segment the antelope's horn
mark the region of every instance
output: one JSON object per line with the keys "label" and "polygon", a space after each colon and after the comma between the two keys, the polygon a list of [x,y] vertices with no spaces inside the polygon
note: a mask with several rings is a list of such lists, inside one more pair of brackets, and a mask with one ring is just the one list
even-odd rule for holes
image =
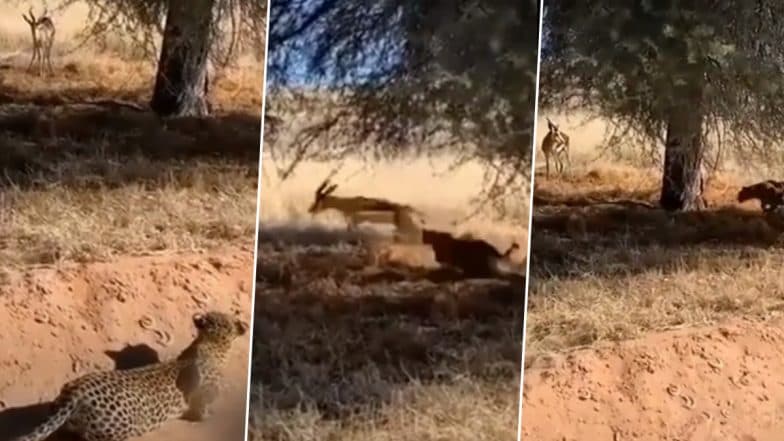
{"label": "antelope's horn", "polygon": [[329,183],[329,179],[325,179],[319,187],[317,188],[316,193],[318,195],[322,195],[322,193],[324,189]]}

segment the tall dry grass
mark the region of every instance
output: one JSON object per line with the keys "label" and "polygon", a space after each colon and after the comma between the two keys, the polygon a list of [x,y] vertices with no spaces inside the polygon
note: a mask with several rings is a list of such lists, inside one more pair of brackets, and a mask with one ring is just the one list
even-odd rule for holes
{"label": "tall dry grass", "polygon": [[73,39],[85,21],[86,8],[79,4],[54,16],[57,29],[54,76],[38,77],[25,71],[30,55],[29,31],[20,14],[28,9],[27,3],[1,2],[0,13],[0,49],[3,68],[0,84],[0,128],[3,132],[0,197],[3,207],[0,259],[7,265],[51,264],[64,260],[108,259],[113,255],[210,248],[230,244],[249,245],[254,240],[261,103],[262,64],[246,61],[224,72],[214,83],[211,97],[217,110],[215,116],[205,121],[188,119],[162,124],[152,113],[90,104],[94,100],[119,100],[143,106],[150,100],[156,59],[141,59],[130,49],[128,36],[116,36],[118,44],[103,51],[89,45],[65,56],[78,42]]}
{"label": "tall dry grass", "polygon": [[416,268],[372,266],[359,248],[339,243],[340,237],[333,237],[333,243],[286,243],[262,242],[258,257],[250,435],[252,440],[352,440],[357,439],[408,440],[514,440],[519,377],[522,286],[456,280],[430,281]]}
{"label": "tall dry grass", "polygon": [[[629,201],[657,205],[661,178],[661,165],[645,165],[634,145],[627,146],[628,157],[599,157],[605,124],[599,120],[580,128],[581,115],[551,115],[572,138],[574,167],[565,177],[546,177],[538,166],[533,214],[529,302],[526,345],[527,363],[549,351],[561,351],[598,342],[634,338],[662,329],[694,326],[717,322],[731,316],[766,319],[780,315],[784,302],[784,291],[778,269],[782,262],[781,230],[765,221],[757,202],[737,203],[736,196],[740,187],[764,179],[777,178],[781,175],[766,164],[756,164],[750,167],[728,160],[719,172],[710,176],[705,192],[710,208],[702,213],[670,214]],[[543,156],[537,151],[537,165],[542,167]]]}

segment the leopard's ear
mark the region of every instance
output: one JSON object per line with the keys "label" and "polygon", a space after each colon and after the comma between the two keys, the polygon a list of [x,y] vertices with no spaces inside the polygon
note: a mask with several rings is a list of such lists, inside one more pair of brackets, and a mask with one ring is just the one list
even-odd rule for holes
{"label": "leopard's ear", "polygon": [[239,319],[235,321],[236,331],[237,329],[237,334],[241,336],[246,334],[247,333],[249,328],[248,324],[244,321]]}
{"label": "leopard's ear", "polygon": [[205,327],[206,323],[206,315],[203,313],[197,313],[193,315],[193,322],[196,328],[198,329],[202,329]]}

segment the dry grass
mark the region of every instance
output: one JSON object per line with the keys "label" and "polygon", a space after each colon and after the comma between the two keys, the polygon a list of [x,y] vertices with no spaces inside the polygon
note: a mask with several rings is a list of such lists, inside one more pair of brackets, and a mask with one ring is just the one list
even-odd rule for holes
{"label": "dry grass", "polygon": [[[594,156],[584,149],[570,174],[563,179],[547,178],[537,173],[532,231],[531,264],[526,354],[527,362],[547,351],[559,351],[602,341],[633,338],[654,330],[715,322],[730,316],[744,316],[764,319],[778,314],[784,306],[784,281],[779,275],[783,261],[780,232],[765,221],[756,201],[738,204],[735,197],[741,186],[772,176],[758,175],[747,171],[742,178],[730,172],[720,173],[709,180],[706,196],[711,207],[705,212],[673,215],[629,201],[657,204],[660,171],[631,165],[623,160],[591,162],[585,159]],[[572,138],[584,140],[585,145],[596,145],[601,129],[573,129]]]}
{"label": "dry grass", "polygon": [[324,420],[316,410],[279,411],[272,409],[262,418],[254,420],[254,424],[268,426],[265,436],[257,432],[251,432],[251,439],[267,439],[344,441],[362,441],[370,439],[382,441],[467,440],[491,441],[515,438],[517,407],[506,398],[510,392],[490,382],[480,383],[470,380],[458,380],[450,385],[428,385],[415,383],[395,392],[393,397],[384,406],[372,415],[359,415],[339,421]]}
{"label": "dry grass", "polygon": [[[435,264],[432,249],[425,246],[390,246],[387,241],[388,227],[364,227],[362,234],[370,247],[361,246],[360,236],[346,232],[346,224],[338,213],[325,212],[313,218],[306,211],[317,187],[335,165],[306,162],[288,180],[281,182],[273,171],[280,165],[264,154],[261,199],[261,246],[258,263],[251,419],[251,439],[258,441],[351,440],[511,440],[516,438],[523,286],[506,282],[467,280]],[[416,158],[407,161],[365,164],[347,159],[332,181],[339,184],[336,194],[378,197],[409,204],[424,212],[429,225],[450,231],[469,232],[505,250],[513,240],[525,245],[524,218],[493,222],[487,215],[460,222],[471,210],[469,203],[481,182],[481,169],[471,164],[447,175],[450,157],[434,165],[424,159]],[[389,262],[373,263],[372,253],[380,249],[390,249]],[[528,213],[524,203],[516,213]]]}
{"label": "dry grass", "polygon": [[431,269],[386,266],[372,267],[360,247],[327,242],[331,235],[326,232],[321,245],[265,244],[260,250],[256,307],[251,420],[251,432],[253,440],[484,440],[515,439],[518,389],[519,377],[522,287],[499,282],[461,280]]}
{"label": "dry grass", "polygon": [[[117,106],[89,104],[98,100],[118,100],[143,106],[149,101],[154,80],[155,60],[142,60],[118,46],[107,52],[86,48],[66,56],[54,56],[56,76],[39,78],[24,71],[29,58],[29,33],[20,15],[22,7],[1,3],[0,10],[8,12],[0,22],[0,50],[9,55],[3,57],[0,86],[1,176],[0,260],[7,264],[35,264],[71,260],[83,261],[108,258],[113,255],[145,253],[153,251],[206,248],[229,243],[249,244],[254,238],[257,190],[262,64],[245,62],[227,71],[213,83],[212,96],[216,111],[212,118],[172,120],[164,124],[151,113]],[[76,43],[72,40],[84,12],[78,8],[64,12],[57,22],[60,54]]]}

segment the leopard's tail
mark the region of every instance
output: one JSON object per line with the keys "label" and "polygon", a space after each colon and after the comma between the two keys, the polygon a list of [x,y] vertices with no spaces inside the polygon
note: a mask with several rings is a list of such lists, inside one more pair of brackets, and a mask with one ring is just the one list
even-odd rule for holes
{"label": "leopard's tail", "polygon": [[73,395],[62,395],[57,398],[53,404],[53,413],[48,417],[46,421],[42,423],[38,426],[30,433],[17,438],[12,441],[40,441],[44,440],[62,427],[77,408],[78,401]]}

